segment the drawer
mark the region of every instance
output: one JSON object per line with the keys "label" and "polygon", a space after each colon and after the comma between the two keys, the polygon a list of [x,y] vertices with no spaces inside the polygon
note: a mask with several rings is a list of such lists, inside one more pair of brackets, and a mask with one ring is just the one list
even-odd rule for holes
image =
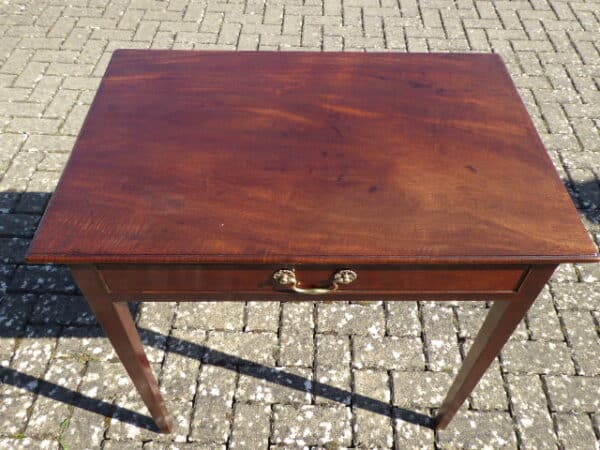
{"label": "drawer", "polygon": [[242,266],[218,265],[125,265],[109,264],[97,266],[108,292],[113,293],[135,293],[152,294],[185,293],[243,293],[263,295],[289,293],[293,296],[290,285],[279,285],[273,278],[274,273],[281,269],[293,270],[297,281],[296,287],[306,289],[331,287],[335,274],[342,269],[350,269],[356,273],[357,278],[348,284],[337,284],[337,290],[330,295],[360,294],[445,293],[513,293],[518,291],[529,269],[527,265],[449,265],[442,266],[422,265],[365,265],[349,267],[329,265],[325,266],[255,265]]}

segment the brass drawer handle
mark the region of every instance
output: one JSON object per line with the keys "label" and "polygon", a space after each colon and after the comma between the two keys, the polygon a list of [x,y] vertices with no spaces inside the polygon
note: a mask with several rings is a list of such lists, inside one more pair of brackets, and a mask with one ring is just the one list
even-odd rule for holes
{"label": "brass drawer handle", "polygon": [[349,284],[357,279],[357,275],[354,271],[346,269],[336,272],[333,277],[329,288],[301,288],[295,274],[294,269],[279,269],[273,275],[273,280],[280,286],[285,286],[293,292],[308,295],[321,295],[330,293],[336,291],[340,284]]}

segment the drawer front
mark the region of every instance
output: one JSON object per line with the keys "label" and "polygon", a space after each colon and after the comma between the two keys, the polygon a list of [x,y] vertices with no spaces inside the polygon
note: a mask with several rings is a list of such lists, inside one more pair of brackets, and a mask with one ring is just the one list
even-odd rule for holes
{"label": "drawer front", "polygon": [[339,284],[332,296],[346,294],[443,293],[514,293],[518,291],[530,267],[523,265],[480,265],[429,266],[421,265],[399,266],[379,266],[371,265],[347,267],[339,266],[246,266],[208,265],[141,265],[99,265],[98,269],[108,291],[112,293],[133,293],[156,294],[181,293],[232,293],[277,294],[280,298],[282,293],[298,296],[290,291],[290,286],[281,285],[274,281],[273,276],[278,269],[293,269],[297,280],[297,286],[306,289],[331,287],[334,275],[341,269],[352,269],[357,275],[357,279],[348,284]]}

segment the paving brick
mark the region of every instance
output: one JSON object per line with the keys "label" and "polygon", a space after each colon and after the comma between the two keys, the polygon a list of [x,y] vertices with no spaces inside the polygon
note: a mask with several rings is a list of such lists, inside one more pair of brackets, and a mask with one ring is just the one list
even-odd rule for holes
{"label": "paving brick", "polygon": [[[247,50],[494,51],[503,56],[563,181],[567,182],[589,230],[600,240],[598,208],[600,155],[598,17],[595,3],[546,0],[518,1],[319,0],[215,1],[159,0],[57,1],[7,4],[3,6],[3,34],[0,44],[0,216],[0,292],[9,292],[0,299],[0,361],[12,371],[1,388],[3,415],[11,416],[10,425],[0,427],[0,448],[55,448],[58,441],[73,448],[238,448],[346,445],[389,448],[391,426],[396,448],[514,447],[518,444],[508,426],[512,420],[521,448],[587,448],[600,434],[597,379],[600,265],[561,266],[514,334],[499,363],[495,361],[447,431],[436,434],[422,424],[437,408],[452,375],[489,309],[460,302],[439,304],[409,302],[297,305],[273,302],[226,305],[183,304],[174,329],[175,304],[144,303],[136,315],[151,362],[159,363],[161,387],[176,417],[176,434],[160,435],[144,428],[146,410],[123,371],[111,347],[63,268],[20,265],[37,223],[56,184],[114,48],[181,48]],[[54,377],[45,370],[87,364],[83,387],[93,398],[76,399],[73,406],[41,396],[32,404],[37,383],[26,377]],[[307,437],[291,434],[316,419],[324,419]],[[393,423],[386,413],[390,385],[395,404]],[[314,415],[303,421],[295,409],[302,404]],[[29,438],[13,439],[6,434],[32,430]],[[271,418],[272,404],[288,413]],[[104,386],[97,377],[108,377],[115,386]],[[65,372],[64,386],[77,390]],[[390,369],[394,380],[383,383]],[[116,409],[109,403],[121,395]],[[132,419],[127,411],[141,412]]]}
{"label": "paving brick", "polygon": [[530,330],[532,339],[550,341],[550,340],[559,341],[564,340],[562,329],[558,316],[554,308],[553,300],[549,288],[545,287],[530,309],[527,314],[527,321],[529,330]]}
{"label": "paving brick", "polygon": [[278,330],[279,326],[280,305],[279,302],[248,302],[246,308],[246,313],[247,317],[246,328],[247,331],[270,331],[274,332]]}
{"label": "paving brick", "polygon": [[277,335],[273,333],[242,333],[213,331],[208,334],[206,345],[208,349],[204,359],[208,362],[216,362],[248,364],[256,363],[263,364],[274,365],[277,351]]}
{"label": "paving brick", "polygon": [[589,312],[583,311],[564,311],[562,315],[562,319],[565,326],[565,330],[573,351],[573,355],[576,365],[578,374],[600,376],[600,368],[598,362],[598,358],[600,354],[600,339],[598,335],[598,328],[593,317]]}
{"label": "paving brick", "polygon": [[18,133],[20,132],[35,133],[53,133],[57,132],[61,120],[45,118],[14,118],[9,124],[7,130]]}
{"label": "paving brick", "polygon": [[195,406],[191,426],[191,432],[190,437],[192,441],[198,444],[205,444],[209,445],[224,444],[227,440],[229,436],[231,428],[231,422],[233,418],[233,412],[231,409],[231,405],[222,400],[217,398],[217,399],[204,400]]}
{"label": "paving brick", "polygon": [[7,448],[14,450],[28,450],[34,448],[41,450],[54,450],[56,447],[56,440],[52,439],[44,439],[40,440],[27,437],[24,438],[19,437],[15,438],[0,438],[0,447]]}
{"label": "paving brick", "polygon": [[31,61],[20,71],[14,83],[14,86],[19,87],[33,87],[42,77],[48,66],[48,64],[39,62],[35,62]]}
{"label": "paving brick", "polygon": [[0,153],[0,170],[4,172],[8,169],[14,156],[16,155],[24,141],[24,136],[19,134],[13,134],[6,133],[4,134],[0,134],[0,147],[2,150]]}
{"label": "paving brick", "polygon": [[32,265],[28,266],[22,266],[18,267],[9,289],[15,291],[47,292],[66,293],[77,293],[77,288],[68,269],[64,266],[44,265]]}
{"label": "paving brick", "polygon": [[578,272],[582,282],[591,283],[600,282],[600,269],[598,264],[589,264],[585,265],[581,264],[576,265],[577,272]]}
{"label": "paving brick", "polygon": [[482,377],[470,396],[472,408],[476,410],[508,410],[508,402],[507,393],[505,389],[500,366],[496,359],[490,366]]}
{"label": "paving brick", "polygon": [[[53,360],[44,376],[44,380],[57,385],[56,387],[43,385],[40,390],[40,394],[34,404],[30,416],[25,433],[26,435],[34,437],[42,437],[50,435],[58,435],[62,430],[63,424],[68,421],[71,415],[71,409],[67,401],[72,400],[77,394],[75,390],[80,383],[85,366],[83,362],[73,361],[68,362]],[[58,394],[64,402],[58,402],[53,398]],[[64,394],[65,389],[69,396]]]}
{"label": "paving brick", "polygon": [[[0,262],[5,263],[23,263],[25,255],[30,243],[30,239],[12,237],[10,238],[0,238]],[[28,282],[22,279],[23,283],[27,283]],[[14,281],[12,283],[14,286]]]}
{"label": "paving brick", "polygon": [[353,408],[355,442],[358,447],[371,448],[391,448],[393,444],[393,435],[392,422],[389,416],[391,396],[388,371],[372,370],[356,370],[354,374],[354,393],[361,396],[361,402],[355,401]]}
{"label": "paving brick", "polygon": [[40,324],[47,323],[55,323],[65,325],[97,325],[96,320],[87,303],[84,298],[80,296],[47,294],[41,294],[34,308],[31,322]]}
{"label": "paving brick", "polygon": [[252,448],[256,449],[268,447],[270,431],[270,407],[264,405],[260,405],[237,403],[235,406],[235,410],[231,435],[229,443],[229,448],[241,448],[239,449]]}
{"label": "paving brick", "polygon": [[385,332],[385,325],[384,310],[381,303],[372,303],[367,305],[336,303],[323,303],[318,305],[318,324],[317,331],[320,333],[331,333],[360,335],[383,336]]}
{"label": "paving brick", "polygon": [[401,449],[407,448],[416,449],[431,449],[435,448],[435,443],[434,430],[421,423],[423,417],[428,417],[428,412],[421,410],[404,411],[401,418],[394,420],[395,438],[395,447]]}
{"label": "paving brick", "polygon": [[[0,404],[0,436],[12,436],[22,434],[25,428],[26,423],[28,419],[28,411],[35,399],[33,393],[30,393],[22,395],[2,397]],[[8,442],[7,440],[0,438],[0,447]],[[11,446],[2,448],[15,448]]]}
{"label": "paving brick", "polygon": [[349,408],[342,406],[322,406],[304,405],[299,408],[283,405],[275,405],[273,413],[272,443],[300,446],[322,446],[331,445],[350,446],[352,435],[350,421],[351,413]]}
{"label": "paving brick", "polygon": [[161,370],[159,379],[161,391],[166,398],[173,400],[192,401],[196,393],[196,384],[199,374],[200,366],[200,362],[196,359],[191,358],[174,353],[167,353]]}
{"label": "paving brick", "polygon": [[316,363],[318,367],[333,367],[348,366],[351,360],[350,341],[347,336],[329,335],[322,335],[317,335],[316,352]]}
{"label": "paving brick", "polygon": [[280,347],[279,364],[289,366],[293,365],[298,366],[310,367],[313,363],[313,335],[315,326],[313,317],[314,311],[314,307],[313,303],[284,303],[282,307],[282,318],[280,334]]}
{"label": "paving brick", "polygon": [[315,373],[314,391],[315,397],[315,404],[321,405],[338,404],[350,405],[351,401],[352,383],[352,377],[349,365],[342,365],[337,367],[329,366],[317,366]]}
{"label": "paving brick", "polygon": [[312,369],[297,367],[251,367],[243,368],[235,396],[237,401],[245,403],[278,404],[310,404],[312,395]]}
{"label": "paving brick", "polygon": [[598,439],[594,433],[590,419],[588,415],[557,414],[556,420],[558,427],[558,436],[563,448],[584,449],[595,450],[598,446]]}
{"label": "paving brick", "polygon": [[27,392],[31,392],[39,386],[38,380],[32,380],[31,377],[41,379],[46,370],[49,361],[56,346],[56,338],[60,330],[55,326],[45,326],[41,327],[28,325],[25,329],[19,341],[15,352],[10,364],[10,370],[2,376],[3,382],[0,386],[0,396],[8,396],[21,395]]}
{"label": "paving brick", "polygon": [[4,294],[6,291],[9,283],[12,278],[15,268],[15,264],[0,264],[0,293]]}
{"label": "paving brick", "polygon": [[454,313],[452,308],[429,302],[422,304],[422,312],[424,324],[425,340],[427,350],[429,358],[429,368],[434,371],[447,370],[451,370],[456,371],[460,365],[461,357],[457,339],[457,331],[454,325]]}
{"label": "paving brick", "polygon": [[422,371],[418,372],[406,371],[393,371],[394,404],[403,407],[410,408],[414,407],[427,408],[439,408],[451,383],[452,377],[448,374],[444,372],[434,372]]}
{"label": "paving brick", "polygon": [[36,229],[40,217],[36,215],[20,214],[2,214],[0,217],[0,236],[5,237],[32,237]]}
{"label": "paving brick", "polygon": [[479,412],[463,411],[454,418],[445,430],[439,431],[439,442],[441,447],[446,448],[479,449],[487,446],[497,449],[517,449],[517,442],[510,416],[507,412]]}
{"label": "paving brick", "polygon": [[556,435],[554,431],[553,422],[547,408],[547,401],[539,375],[508,375],[507,380],[511,395],[511,403],[514,413],[518,431],[520,436],[522,449],[556,449],[557,443]]}
{"label": "paving brick", "polygon": [[600,303],[600,289],[598,289],[598,285],[594,283],[578,283],[557,285],[552,289],[555,297],[556,305],[558,309],[576,309],[593,310],[597,308]]}
{"label": "paving brick", "polygon": [[423,369],[425,364],[424,357],[422,351],[422,343],[420,339],[408,337],[404,338],[392,337],[375,338],[370,337],[356,336],[353,341],[354,349],[353,353],[354,357],[353,364],[356,368],[410,369]]}
{"label": "paving brick", "polygon": [[101,399],[105,401],[109,401],[121,396],[126,392],[131,392],[133,385],[120,361],[113,362],[99,361],[90,361],[81,382],[80,393],[88,397]]}
{"label": "paving brick", "polygon": [[575,370],[570,357],[571,355],[566,343],[560,342],[528,341],[521,341],[513,339],[506,344],[501,353],[502,363],[505,370],[511,373],[565,374],[574,374]]}
{"label": "paving brick", "polygon": [[37,214],[42,214],[50,197],[50,194],[46,192],[26,192],[20,195],[19,200],[14,210],[18,213]]}
{"label": "paving brick", "polygon": [[206,330],[241,330],[243,327],[243,313],[244,305],[240,302],[188,302],[180,304],[175,323],[175,327],[188,328],[194,328]]}
{"label": "paving brick", "polygon": [[553,411],[562,412],[592,412],[596,411],[600,405],[600,397],[598,394],[600,391],[600,379],[597,377],[591,377],[560,375],[558,376],[548,376],[544,377],[547,387],[549,397],[550,405]]}

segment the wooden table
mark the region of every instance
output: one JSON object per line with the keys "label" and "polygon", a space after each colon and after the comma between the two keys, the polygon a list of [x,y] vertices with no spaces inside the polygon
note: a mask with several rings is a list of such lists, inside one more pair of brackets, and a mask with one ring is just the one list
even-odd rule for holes
{"label": "wooden table", "polygon": [[30,263],[67,263],[161,431],[169,432],[172,424],[126,303],[130,301],[273,300],[493,300],[493,305],[438,414],[437,425],[444,429],[501,349],[559,263],[598,261],[598,255],[538,136],[501,59],[494,55],[319,53],[260,53],[118,50],[114,54],[60,182],[44,216],[27,258]]}

